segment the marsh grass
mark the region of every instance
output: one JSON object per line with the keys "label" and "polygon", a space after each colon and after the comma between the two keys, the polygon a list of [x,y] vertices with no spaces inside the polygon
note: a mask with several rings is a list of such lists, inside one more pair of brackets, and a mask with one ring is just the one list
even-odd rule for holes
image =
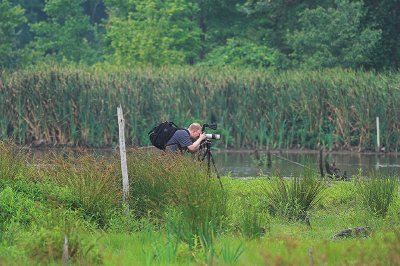
{"label": "marsh grass", "polygon": [[130,185],[132,205],[139,218],[149,213],[155,218],[165,222],[169,233],[174,234],[176,238],[188,244],[189,248],[194,250],[200,248],[203,252],[205,262],[214,256],[214,240],[219,231],[224,230],[226,215],[226,195],[215,177],[210,178],[204,165],[191,159],[171,154],[142,152],[138,151],[128,157],[128,163],[129,175],[132,181]]}
{"label": "marsh grass", "polygon": [[285,180],[282,178],[275,178],[270,187],[266,189],[266,197],[271,214],[278,214],[290,220],[297,220],[309,223],[308,217],[310,212],[317,204],[321,199],[322,193],[325,189],[325,185],[323,179],[320,179],[315,176],[310,174],[302,177],[293,177],[289,180]]}
{"label": "marsh grass", "polygon": [[99,225],[104,226],[107,220],[114,209],[122,206],[122,197],[120,171],[117,162],[96,158],[92,155],[85,153],[79,155],[55,156],[49,161],[50,167],[44,170],[46,177],[59,186],[71,189],[74,193],[75,201],[72,206],[82,210],[91,218],[99,223]]}
{"label": "marsh grass", "polygon": [[81,232],[89,232],[96,227],[83,217],[81,209],[76,211],[68,209],[68,205],[64,203],[63,195],[70,194],[70,190],[64,191],[55,181],[51,183],[45,174],[50,172],[42,169],[31,171],[32,165],[28,167],[27,163],[32,163],[30,154],[12,145],[2,145],[2,163],[0,171],[5,174],[0,177],[0,253],[4,254],[4,249],[8,253],[15,255],[6,256],[5,265],[18,264],[53,264],[60,261],[64,239],[67,235],[69,242],[69,263],[86,264],[101,263],[102,259],[94,242],[85,237],[81,237]]}
{"label": "marsh grass", "polygon": [[166,194],[168,191],[169,185],[173,182],[170,175],[168,175],[168,168],[173,166],[168,166],[169,161],[167,157],[162,154],[154,154],[143,151],[136,151],[128,155],[127,159],[128,169],[128,174],[130,178],[130,204],[137,217],[146,217],[150,212],[153,217],[161,218],[168,205]]}
{"label": "marsh grass", "polygon": [[16,145],[10,142],[4,142],[0,140],[0,179],[10,179],[12,180],[24,175],[28,170],[27,164],[28,154],[27,152]]}
{"label": "marsh grass", "polygon": [[29,242],[26,243],[25,248],[34,262],[47,265],[56,262],[61,262],[60,258],[62,257],[63,249],[63,245],[66,235],[68,242],[68,263],[73,264],[84,265],[101,264],[103,259],[100,252],[96,246],[96,240],[89,240],[81,237],[79,231],[75,230],[67,235],[62,227],[54,227],[49,229],[41,228],[33,234]]}
{"label": "marsh grass", "polygon": [[160,231],[157,224],[156,226],[153,221],[147,218],[141,218],[140,221],[140,232],[139,239],[141,246],[141,254],[146,265],[161,264],[165,263],[170,264],[176,263],[177,255],[177,249],[179,241],[172,240],[169,233],[166,240],[163,235],[164,234],[160,234]]}
{"label": "marsh grass", "polygon": [[[36,177],[24,176],[25,172],[17,170],[16,178],[0,179],[0,265],[55,265],[61,263],[61,254],[64,237],[68,236],[70,252],[69,265],[132,265],[135,261],[139,265],[260,265],[266,264],[287,265],[306,264],[310,262],[311,251],[314,265],[358,264],[363,265],[397,265],[399,258],[399,198],[394,197],[386,219],[375,218],[358,205],[362,202],[355,199],[358,182],[331,182],[327,192],[323,189],[325,181],[306,174],[296,180],[269,179],[240,180],[223,177],[224,191],[220,188],[218,180],[214,177],[209,178],[203,166],[187,158],[176,157],[139,151],[128,155],[131,182],[130,211],[128,215],[121,206],[121,178],[113,179],[114,174],[120,175],[120,164],[112,158],[105,162],[100,158],[81,156],[53,156],[39,165],[34,163],[38,170],[33,172]],[[366,225],[372,226],[373,232],[368,238],[331,241],[333,234],[338,230]],[[99,202],[93,205],[81,196],[85,190]],[[312,226],[291,221],[307,219],[310,214]],[[269,218],[267,208],[268,204],[279,217]],[[260,227],[268,229],[262,236],[258,235]],[[99,187],[88,184],[100,179]],[[268,193],[275,195],[275,203],[269,198]],[[266,221],[256,220],[265,215]],[[113,192],[114,181],[117,189]],[[311,210],[317,205],[317,211]],[[305,202],[304,207],[298,202]]]}
{"label": "marsh grass", "polygon": [[230,244],[225,242],[221,249],[219,256],[223,261],[225,263],[229,265],[232,265],[236,263],[245,250],[243,243],[239,243],[235,248],[234,246]]}
{"label": "marsh grass", "polygon": [[[151,128],[162,120],[172,119],[180,126],[185,126],[195,117],[208,122],[211,113],[218,114],[219,127],[223,136],[218,146],[228,148],[265,148],[277,149],[297,147],[316,148],[322,143],[330,148],[343,148],[375,149],[375,130],[375,116],[385,117],[381,123],[381,136],[388,151],[398,151],[400,146],[398,111],[396,105],[400,98],[398,73],[377,74],[373,72],[353,71],[338,69],[318,71],[297,71],[277,72],[223,68],[177,67],[122,69],[95,70],[83,67],[59,67],[51,66],[0,74],[0,99],[6,99],[0,107],[0,135],[3,139],[12,138],[21,144],[37,143],[47,145],[71,145],[110,146],[118,143],[118,128],[115,124],[116,107],[122,104],[126,123],[126,140],[128,144],[150,145],[147,133]],[[238,110],[233,117],[232,110]],[[254,106],[262,107],[254,111]]]}
{"label": "marsh grass", "polygon": [[239,201],[237,202],[238,206],[234,209],[239,212],[238,219],[238,228],[240,232],[245,238],[250,239],[256,239],[262,237],[266,232],[269,228],[269,219],[268,215],[264,212],[263,207],[261,203],[257,197],[251,196],[247,194],[243,195],[238,195]]}
{"label": "marsh grass", "polygon": [[356,182],[357,190],[358,194],[361,198],[364,205],[372,214],[378,217],[386,217],[390,206],[398,195],[399,182],[397,177],[384,177],[375,175],[369,178],[359,178]]}

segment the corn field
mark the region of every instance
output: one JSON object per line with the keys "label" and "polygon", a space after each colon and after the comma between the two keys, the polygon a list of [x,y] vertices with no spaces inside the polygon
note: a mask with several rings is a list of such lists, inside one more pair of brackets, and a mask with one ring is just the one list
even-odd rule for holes
{"label": "corn field", "polygon": [[397,104],[400,100],[400,75],[396,73],[379,74],[371,72],[359,72],[344,70],[269,72],[258,70],[221,69],[190,67],[147,68],[128,70],[114,69],[98,70],[81,67],[50,67],[0,74],[0,137],[4,140],[10,139],[19,144],[33,144],[100,147],[118,145],[117,106],[121,105],[124,112],[127,144],[137,146],[149,145],[147,132],[158,123],[165,120],[174,121],[178,126],[185,127],[194,121],[202,123],[218,122],[218,130],[209,133],[220,133],[223,139],[215,144],[221,148],[269,148],[273,149],[302,148],[314,149],[324,146],[330,149],[374,150],[377,144],[376,117],[380,118],[380,141],[388,150],[398,151],[400,144],[400,108]]}

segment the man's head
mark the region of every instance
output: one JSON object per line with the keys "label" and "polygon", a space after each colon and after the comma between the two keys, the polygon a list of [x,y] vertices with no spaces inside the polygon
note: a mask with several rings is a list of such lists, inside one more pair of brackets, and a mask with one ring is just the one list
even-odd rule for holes
{"label": "man's head", "polygon": [[190,136],[192,139],[197,140],[199,137],[202,131],[202,128],[200,124],[198,123],[192,123],[189,127],[188,129],[190,134]]}

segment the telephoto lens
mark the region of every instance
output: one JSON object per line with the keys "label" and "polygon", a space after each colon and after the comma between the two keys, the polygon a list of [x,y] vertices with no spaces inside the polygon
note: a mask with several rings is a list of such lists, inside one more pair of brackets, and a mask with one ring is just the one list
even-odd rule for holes
{"label": "telephoto lens", "polygon": [[209,139],[215,139],[219,140],[221,137],[221,135],[219,134],[206,134],[206,137]]}

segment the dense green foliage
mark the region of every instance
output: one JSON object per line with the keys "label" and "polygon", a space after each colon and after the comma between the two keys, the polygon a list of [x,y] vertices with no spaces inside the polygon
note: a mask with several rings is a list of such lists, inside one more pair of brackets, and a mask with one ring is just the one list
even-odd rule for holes
{"label": "dense green foliage", "polygon": [[278,68],[280,65],[279,56],[278,52],[265,46],[255,44],[255,43],[243,40],[238,40],[231,38],[233,39],[228,39],[226,45],[217,48],[212,51],[207,55],[206,64],[211,66],[228,65],[238,67],[244,66],[253,67],[262,67],[269,68],[267,67]]}
{"label": "dense green foliage", "polygon": [[32,24],[31,28],[35,35],[35,37],[31,44],[36,54],[34,60],[42,60],[47,56],[52,57],[59,62],[80,62],[93,63],[99,60],[95,57],[101,55],[101,51],[97,53],[94,48],[95,43],[99,41],[96,37],[96,30],[94,26],[90,24],[89,17],[83,13],[83,0],[64,1],[56,0],[46,1],[43,11],[48,15],[46,20]]}
{"label": "dense green foliage", "polygon": [[[396,0],[372,1],[326,0],[301,1],[233,0],[153,0],[149,1],[133,0],[0,0],[0,111],[0,140],[13,139],[19,143],[103,146],[116,144],[117,132],[114,116],[116,106],[122,104],[127,115],[128,144],[145,145],[149,143],[145,133],[160,120],[173,120],[183,127],[194,120],[219,122],[223,139],[218,145],[225,148],[261,147],[280,148],[317,148],[322,147],[367,150],[376,149],[375,117],[382,117],[381,143],[391,151],[397,151],[400,144],[398,113],[395,106],[398,100],[398,72],[400,59],[400,8]],[[66,68],[52,69],[57,65]]]}
{"label": "dense green foliage", "polygon": [[140,64],[149,64],[157,66],[167,64],[179,64],[193,62],[200,48],[200,31],[196,23],[190,20],[197,9],[195,4],[182,0],[172,0],[160,1],[156,0],[148,1],[139,1],[129,1],[129,5],[113,3],[111,10],[110,19],[107,34],[111,42],[111,46],[114,52],[112,61],[118,64],[133,66]]}
{"label": "dense green foliage", "polygon": [[19,46],[17,41],[19,33],[17,29],[22,25],[20,24],[26,23],[26,19],[24,16],[24,10],[19,6],[13,6],[7,1],[1,1],[0,4],[0,69],[6,67],[15,67],[15,61],[18,61],[22,57],[22,52]]}
{"label": "dense green foliage", "polygon": [[[21,153],[17,146],[0,143],[0,260],[2,265],[51,265],[66,263],[70,265],[173,265],[222,265],[241,264],[262,265],[266,263],[295,264],[311,263],[332,265],[349,263],[367,265],[385,264],[394,266],[398,263],[400,247],[398,180],[390,176],[390,184],[386,179],[376,188],[363,179],[353,182],[338,182],[318,179],[326,188],[317,192],[318,201],[314,201],[307,210],[308,224],[288,217],[285,212],[277,212],[269,207],[274,201],[264,192],[273,191],[276,196],[283,198],[288,194],[284,191],[273,190],[277,187],[268,177],[251,180],[240,180],[223,177],[224,190],[221,189],[214,175],[209,178],[204,166],[188,158],[138,150],[128,154],[130,183],[129,210],[122,200],[119,161],[112,156],[107,159],[94,157],[85,153],[70,153],[66,150],[61,157],[52,155],[38,158],[27,152]],[[385,210],[386,218],[370,215],[370,211],[376,211],[362,204],[362,200],[370,191],[376,195],[369,201],[390,202]],[[280,180],[284,186],[294,188],[313,181],[317,177],[304,173],[305,180]],[[299,192],[305,189],[301,189],[297,192],[293,190],[289,193],[301,201],[288,201],[286,210],[292,209],[305,199]],[[347,228],[365,228],[364,232],[354,230],[344,235],[336,234]],[[390,194],[386,193],[389,187],[395,187]],[[360,186],[369,188],[360,191]]]}
{"label": "dense green foliage", "polygon": [[71,1],[49,0],[2,0],[0,6],[0,33],[2,39],[0,49],[0,67],[5,68],[17,68],[50,59],[54,61],[87,64],[116,64],[128,66],[144,65],[187,64],[222,64],[260,67],[277,69],[319,67],[371,68],[379,70],[398,69],[400,60],[399,44],[400,8],[397,0],[374,1],[324,0],[303,1],[231,0],[167,0],[163,1],[155,0],[148,1],[132,0],[75,0]]}
{"label": "dense green foliage", "polygon": [[171,120],[183,128],[195,120],[201,123],[217,122],[219,127],[216,133],[222,134],[222,139],[214,143],[221,148],[317,148],[371,150],[376,149],[376,117],[380,117],[380,139],[387,151],[398,151],[400,146],[400,122],[397,104],[400,98],[398,74],[381,75],[370,72],[360,72],[339,70],[274,72],[208,68],[147,68],[122,71],[97,71],[81,68],[47,68],[1,74],[0,93],[1,104],[0,133],[1,139],[12,139],[19,143],[103,146],[118,144],[118,126],[115,115],[117,106],[122,105],[126,123],[126,139],[128,144],[141,146],[149,144],[147,132],[160,121]]}
{"label": "dense green foliage", "polygon": [[357,68],[371,64],[371,54],[380,38],[381,31],[369,27],[364,29],[361,21],[363,14],[363,9],[362,2],[352,2],[345,0],[336,0],[337,8],[329,8],[325,9],[321,7],[313,9],[307,9],[300,13],[299,24],[300,22],[300,30],[296,31],[288,37],[293,49],[292,57],[298,61],[300,65],[313,68],[326,67],[334,67],[343,66],[347,68]]}

